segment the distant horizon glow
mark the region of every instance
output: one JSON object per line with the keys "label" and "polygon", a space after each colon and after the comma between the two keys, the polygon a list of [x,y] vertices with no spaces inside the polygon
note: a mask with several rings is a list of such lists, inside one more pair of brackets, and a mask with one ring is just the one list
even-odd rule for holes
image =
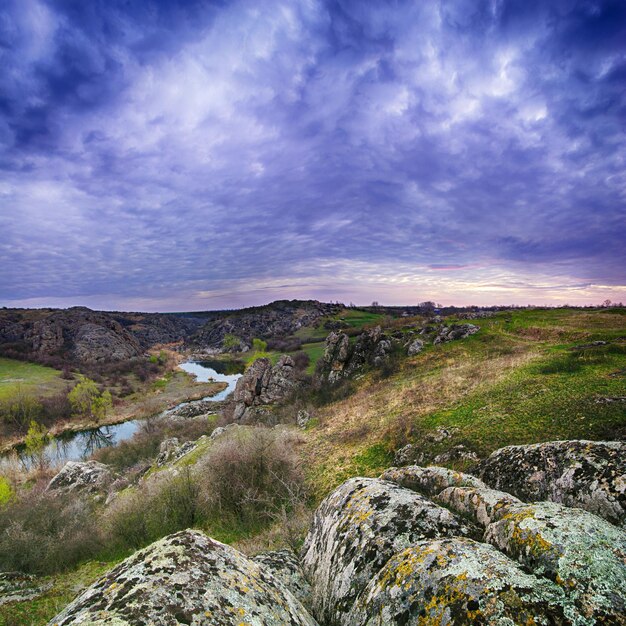
{"label": "distant horizon glow", "polygon": [[7,0],[0,9],[0,276],[0,307],[83,307],[123,311],[196,311],[255,306],[279,299],[307,299],[406,306],[429,300],[457,306],[595,304],[626,301],[626,3],[616,0],[460,0],[435,2],[332,0],[206,1],[146,0],[142,2],[70,3],[59,0]]}

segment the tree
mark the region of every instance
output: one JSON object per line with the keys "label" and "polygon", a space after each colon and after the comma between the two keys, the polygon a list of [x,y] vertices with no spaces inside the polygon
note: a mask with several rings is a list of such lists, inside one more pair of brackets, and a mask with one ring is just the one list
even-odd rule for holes
{"label": "tree", "polygon": [[44,469],[47,463],[47,459],[45,453],[45,447],[49,440],[46,428],[34,420],[32,420],[25,439],[25,445],[27,454],[37,460],[37,463],[40,469]]}
{"label": "tree", "polygon": [[112,398],[109,391],[100,392],[95,382],[87,378],[83,378],[71,391],[68,396],[70,403],[75,414],[85,417],[96,419],[98,421],[106,416],[107,411],[112,405]]}

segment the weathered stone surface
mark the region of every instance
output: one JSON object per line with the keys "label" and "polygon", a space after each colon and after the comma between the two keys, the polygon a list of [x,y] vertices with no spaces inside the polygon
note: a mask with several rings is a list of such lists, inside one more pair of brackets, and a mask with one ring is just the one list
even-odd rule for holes
{"label": "weathered stone surface", "polygon": [[43,583],[34,576],[17,572],[0,572],[0,606],[12,602],[22,602],[34,599],[51,589],[52,583]]}
{"label": "weathered stone surface", "polygon": [[423,464],[426,456],[424,451],[419,447],[413,444],[407,444],[396,451],[394,455],[394,466],[419,465]]}
{"label": "weathered stone surface", "polygon": [[56,491],[64,493],[77,492],[81,491],[91,493],[96,493],[104,490],[112,483],[115,478],[109,467],[96,461],[76,462],[78,461],[68,461],[60,471],[60,472],[53,477],[46,488],[47,491]]}
{"label": "weathered stone surface", "polygon": [[583,615],[604,624],[623,624],[626,613],[626,600],[623,592],[626,587],[626,533],[603,519],[582,509],[570,508],[550,502],[509,506],[501,519],[488,525],[484,539],[512,558],[517,559],[535,574],[554,580],[575,603]]}
{"label": "weathered stone surface", "polygon": [[495,521],[499,520],[508,510],[510,506],[523,504],[521,501],[507,493],[487,488],[462,487],[449,487],[445,489],[435,497],[436,501],[458,513],[468,517],[484,527]]}
{"label": "weathered stone surface", "polygon": [[298,427],[302,428],[306,428],[309,423],[311,419],[311,416],[309,412],[305,410],[301,410],[297,412],[296,422]]}
{"label": "weathered stone surface", "polygon": [[255,556],[251,559],[260,564],[267,571],[273,575],[309,610],[311,609],[312,592],[310,583],[306,579],[300,562],[296,555],[291,550],[285,549],[284,550],[265,552]]}
{"label": "weathered stone surface", "polygon": [[305,573],[313,588],[313,605],[319,620],[330,625],[341,624],[350,610],[354,601],[371,579],[392,555],[423,539],[470,534],[470,529],[450,512],[414,492],[387,481],[364,478],[354,478],[344,483],[326,498],[316,511],[312,526],[303,546],[302,560]]}
{"label": "weathered stone surface", "polygon": [[97,626],[134,626],[141,624],[160,626],[176,626],[183,624],[198,626],[237,626],[243,624],[258,626],[314,626],[316,623],[299,601],[270,572],[232,548],[216,541],[197,531],[188,530],[171,535],[134,554],[97,581],[50,622],[49,626],[64,626],[86,624]]}
{"label": "weathered stone surface", "polygon": [[432,497],[451,486],[463,486],[479,488],[486,488],[485,483],[471,475],[440,467],[433,467],[407,466],[400,468],[390,468],[381,475],[381,480],[391,481],[403,487],[423,494]]}
{"label": "weathered stone surface", "polygon": [[323,360],[325,366],[328,382],[333,383],[342,377],[344,369],[349,358],[350,350],[349,337],[344,333],[331,332],[326,339]]}
{"label": "weathered stone surface", "polygon": [[477,454],[467,448],[463,444],[459,444],[434,457],[433,462],[437,464],[443,464],[452,463],[456,461],[462,461],[471,462],[471,464],[475,464],[480,460]]}
{"label": "weathered stone surface", "polygon": [[287,355],[282,355],[273,367],[269,359],[265,358],[257,359],[237,382],[233,395],[233,401],[235,402],[234,417],[238,420],[244,419],[250,408],[261,405],[271,404],[282,400],[287,397],[296,385],[296,372],[293,359]]}
{"label": "weathered stone surface", "polygon": [[510,493],[525,501],[548,500],[570,506],[578,507],[599,515],[616,524],[626,525],[626,442],[558,441],[538,444],[506,447],[496,451],[479,465],[479,475],[490,486]]}
{"label": "weathered stone surface", "polygon": [[163,441],[160,446],[160,451],[155,464],[160,467],[168,463],[176,461],[195,449],[197,444],[194,442],[190,441],[180,444],[178,438],[174,437]]}
{"label": "weathered stone surface", "polygon": [[438,344],[454,340],[463,339],[478,332],[481,327],[471,324],[460,324],[462,325],[451,324],[453,325],[441,327],[433,341],[434,344]]}
{"label": "weathered stone surface", "polygon": [[547,625],[570,624],[575,614],[561,590],[551,582],[525,573],[520,566],[490,546],[463,538],[454,538],[419,542],[415,545],[392,557],[367,586],[344,621],[344,626],[374,626],[442,624],[466,625],[483,624],[540,624]]}
{"label": "weathered stone surface", "polygon": [[407,352],[408,356],[414,356],[422,351],[424,344],[420,339],[415,339],[409,344]]}

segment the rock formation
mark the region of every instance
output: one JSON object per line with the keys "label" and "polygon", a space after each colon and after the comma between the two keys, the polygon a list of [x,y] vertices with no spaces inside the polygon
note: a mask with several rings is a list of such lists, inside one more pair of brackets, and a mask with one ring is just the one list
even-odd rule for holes
{"label": "rock formation", "polygon": [[172,626],[179,624],[222,626],[244,624],[259,626],[314,626],[316,622],[302,605],[282,583],[261,565],[251,560],[232,548],[216,541],[197,531],[188,530],[171,535],[134,554],[93,584],[50,622],[49,626],[65,626],[87,624],[95,626],[151,624],[155,626]]}
{"label": "rock formation", "polygon": [[77,492],[96,493],[105,491],[115,478],[109,467],[96,461],[91,460],[86,462],[68,461],[59,472],[51,480],[46,489],[48,491],[55,491],[61,493],[72,493]]}
{"label": "rock formation", "polygon": [[526,501],[548,500],[568,506],[581,508],[601,516],[616,524],[626,525],[626,442],[561,441],[527,445],[506,447],[498,450],[480,464],[478,471],[483,480],[492,487],[509,492]]}
{"label": "rock formation", "polygon": [[287,355],[282,355],[273,367],[269,358],[259,358],[250,366],[239,380],[233,393],[234,411],[234,418],[238,420],[246,419],[254,413],[253,408],[265,405],[271,405],[284,399],[289,395],[296,385],[296,373],[293,359]]}

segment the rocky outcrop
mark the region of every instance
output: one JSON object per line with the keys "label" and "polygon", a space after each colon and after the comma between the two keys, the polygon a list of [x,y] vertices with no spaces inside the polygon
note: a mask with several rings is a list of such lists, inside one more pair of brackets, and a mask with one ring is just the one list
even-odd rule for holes
{"label": "rocky outcrop", "polygon": [[370,582],[343,622],[346,626],[385,626],[393,624],[539,624],[550,625],[571,623],[565,614],[571,613],[563,593],[550,582],[524,572],[522,568],[490,546],[464,538],[453,538],[419,542],[391,558]]}
{"label": "rocky outcrop", "polygon": [[414,339],[409,343],[407,351],[407,356],[414,356],[422,351],[424,344],[423,340],[418,339]]}
{"label": "rocky outcrop", "polygon": [[449,326],[444,326],[439,329],[433,341],[433,344],[438,344],[455,340],[468,338],[467,337],[476,333],[480,330],[480,327],[473,324],[460,324],[462,325],[453,324]]}
{"label": "rocky outcrop", "polygon": [[238,420],[246,419],[255,407],[272,404],[284,400],[293,390],[296,385],[296,372],[293,359],[287,355],[282,355],[274,367],[268,358],[257,359],[246,371],[238,381],[233,393],[234,411],[234,418]]}
{"label": "rocky outcrop", "polygon": [[159,454],[156,459],[156,466],[161,467],[169,463],[175,462],[193,450],[197,447],[197,443],[192,441],[188,441],[181,444],[176,436],[163,440],[160,445]]}
{"label": "rocky outcrop", "polygon": [[300,561],[294,552],[288,549],[273,551],[258,554],[251,559],[259,564],[279,581],[309,610],[311,609],[312,593],[310,584],[305,577]]}
{"label": "rocky outcrop", "polygon": [[16,602],[23,602],[33,600],[46,592],[52,587],[52,583],[42,583],[41,579],[34,576],[17,572],[0,572],[0,605]]}
{"label": "rocky outcrop", "polygon": [[470,533],[469,527],[452,513],[420,495],[387,481],[363,478],[356,478],[348,481],[327,497],[316,511],[311,529],[304,544],[302,560],[305,573],[312,584],[314,612],[321,623],[342,624],[355,601],[373,577],[393,555],[423,539],[450,536],[462,536]]}
{"label": "rocky outcrop", "polygon": [[[265,306],[243,309],[239,311],[225,313],[223,317],[209,321],[188,341],[191,347],[208,352],[241,351],[249,348],[254,338],[265,339],[273,337],[285,337],[291,335],[303,327],[316,326],[321,317],[334,315],[342,309],[341,305],[328,304],[315,301],[275,301]],[[231,344],[223,342],[230,335]]]}
{"label": "rocky outcrop", "polygon": [[471,475],[439,467],[429,467],[410,466],[399,468],[390,468],[381,475],[381,480],[391,481],[405,488],[431,497],[452,486],[481,488],[485,487],[483,482]]}
{"label": "rocky outcrop", "polygon": [[245,624],[260,626],[314,626],[316,622],[302,605],[284,585],[263,566],[249,559],[234,549],[216,541],[197,531],[187,530],[167,537],[138,552],[124,561],[92,585],[50,622],[50,626],[64,626],[84,624],[99,625],[133,626],[137,624],[152,624],[156,626],[172,626],[179,624],[230,626]]}
{"label": "rocky outcrop", "polygon": [[601,516],[615,524],[626,525],[626,442],[558,441],[538,444],[506,447],[496,451],[479,465],[478,473],[488,485],[510,493],[525,501],[549,500],[569,506],[581,508]]}
{"label": "rocky outcrop", "polygon": [[92,494],[105,491],[110,484],[116,479],[108,466],[93,460],[84,462],[68,461],[63,467],[60,472],[53,477],[46,488],[47,491],[53,491],[61,493],[66,493],[83,492]]}
{"label": "rocky outcrop", "polygon": [[110,314],[91,310],[84,307],[75,307],[65,310],[57,310],[37,313],[25,310],[13,315],[0,317],[0,344],[21,343],[21,352],[36,360],[46,357],[58,357],[67,360],[82,363],[125,360],[140,356],[143,350],[133,335]]}
{"label": "rocky outcrop", "polygon": [[381,327],[377,327],[364,331],[357,339],[354,345],[350,345],[349,338],[345,333],[337,332],[330,333],[326,340],[324,354],[321,361],[321,375],[322,379],[332,384],[343,378],[347,377],[371,367],[377,368],[387,362],[392,351],[396,339],[383,333]]}

